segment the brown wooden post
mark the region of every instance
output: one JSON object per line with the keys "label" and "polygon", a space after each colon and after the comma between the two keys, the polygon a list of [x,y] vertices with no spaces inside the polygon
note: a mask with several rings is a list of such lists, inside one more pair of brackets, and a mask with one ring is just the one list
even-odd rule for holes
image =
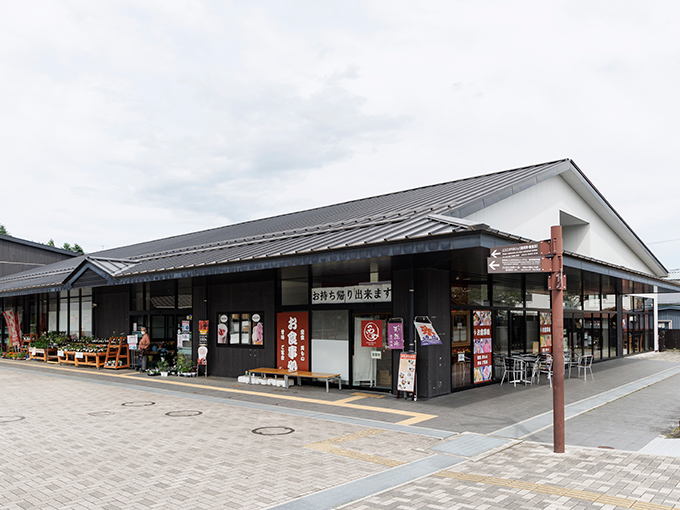
{"label": "brown wooden post", "polygon": [[565,416],[564,393],[564,367],[563,336],[563,290],[567,288],[563,270],[562,226],[552,226],[551,231],[550,249],[552,257],[552,271],[549,277],[549,287],[551,291],[552,303],[552,345],[553,367],[553,418],[554,440],[554,453],[565,453]]}

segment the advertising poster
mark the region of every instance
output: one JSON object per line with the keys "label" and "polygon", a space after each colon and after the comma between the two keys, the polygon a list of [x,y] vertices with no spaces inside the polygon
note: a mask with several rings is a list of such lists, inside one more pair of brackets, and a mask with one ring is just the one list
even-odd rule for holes
{"label": "advertising poster", "polygon": [[398,376],[397,391],[413,392],[415,384],[416,358],[416,354],[401,353],[399,363]]}
{"label": "advertising poster", "polygon": [[21,331],[19,322],[19,318],[16,312],[12,310],[3,312],[4,317],[6,322],[8,331],[10,336],[11,344],[13,347],[17,347],[21,346]]}
{"label": "advertising poster", "polygon": [[404,349],[404,344],[403,323],[401,319],[397,320],[396,319],[388,323],[388,347],[391,349]]}
{"label": "advertising poster", "polygon": [[206,345],[208,341],[208,337],[209,321],[207,320],[203,320],[199,321],[199,345]]}
{"label": "advertising poster", "polygon": [[552,349],[552,327],[551,312],[540,312],[540,353],[545,354],[550,353]]}
{"label": "advertising poster", "polygon": [[382,348],[383,344],[383,324],[381,320],[361,320],[361,332],[362,336],[361,343],[361,347]]}
{"label": "advertising poster", "polygon": [[228,315],[224,314],[218,314],[217,337],[217,344],[226,344],[227,342],[228,331],[229,331],[228,325],[229,319]]}
{"label": "advertising poster", "polygon": [[492,352],[491,317],[491,310],[473,311],[473,341],[474,345],[473,354],[473,360],[474,382],[475,384],[491,380],[492,376]]}
{"label": "advertising poster", "polygon": [[292,372],[297,371],[309,371],[309,345],[308,312],[284,312],[277,314],[277,368],[281,369],[285,369]]}
{"label": "advertising poster", "polygon": [[442,343],[434,328],[429,319],[425,318],[417,318],[414,322],[415,328],[419,336],[422,346],[435,345],[441,345]]}
{"label": "advertising poster", "polygon": [[259,346],[263,345],[264,337],[264,333],[262,317],[261,315],[256,313],[252,315],[253,328],[251,338],[253,345],[257,345]]}

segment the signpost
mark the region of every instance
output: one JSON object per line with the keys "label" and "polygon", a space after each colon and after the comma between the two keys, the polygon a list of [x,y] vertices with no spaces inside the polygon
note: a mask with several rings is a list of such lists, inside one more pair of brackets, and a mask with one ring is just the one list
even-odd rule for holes
{"label": "signpost", "polygon": [[561,226],[552,226],[551,231],[551,237],[548,241],[533,242],[509,245],[492,248],[487,263],[489,274],[508,273],[534,273],[549,272],[548,281],[548,287],[551,292],[552,312],[552,346],[553,368],[553,415],[554,453],[564,453],[565,449],[564,375],[563,329],[563,292],[566,288],[566,279],[563,273],[563,257],[562,230]]}

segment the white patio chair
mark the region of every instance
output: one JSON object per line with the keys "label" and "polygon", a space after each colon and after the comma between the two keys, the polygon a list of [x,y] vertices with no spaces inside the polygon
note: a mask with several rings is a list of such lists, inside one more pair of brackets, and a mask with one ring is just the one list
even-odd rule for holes
{"label": "white patio chair", "polygon": [[507,376],[507,382],[511,384],[516,387],[516,384],[524,382],[523,372],[524,368],[524,364],[521,360],[510,357],[506,357],[504,360],[504,373],[500,384],[502,385]]}
{"label": "white patio chair", "polygon": [[592,369],[593,355],[588,354],[588,355],[579,356],[577,363],[578,375],[579,379],[582,370],[583,371],[584,377],[584,381],[588,380],[587,379],[587,371],[590,370],[592,380],[594,380]]}
{"label": "white patio chair", "polygon": [[530,380],[530,382],[532,385],[535,379],[537,384],[541,383],[540,382],[540,375],[541,357],[537,356],[533,362],[532,367],[532,372]]}
{"label": "white patio chair", "polygon": [[569,379],[571,376],[571,371],[573,367],[577,367],[578,363],[578,358],[572,354],[568,349],[564,353],[564,359],[565,375],[568,369]]}
{"label": "white patio chair", "polygon": [[539,374],[545,374],[549,380],[550,386],[552,389],[553,366],[553,359],[552,355],[547,354],[545,359],[542,360],[540,364]]}

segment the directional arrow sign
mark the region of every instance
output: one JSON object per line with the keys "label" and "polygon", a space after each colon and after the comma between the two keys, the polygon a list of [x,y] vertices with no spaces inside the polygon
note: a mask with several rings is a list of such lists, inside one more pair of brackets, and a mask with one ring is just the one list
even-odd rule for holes
{"label": "directional arrow sign", "polygon": [[545,241],[540,242],[533,242],[500,246],[491,248],[491,258],[498,259],[498,258],[521,257],[531,257],[549,254],[549,244]]}
{"label": "directional arrow sign", "polygon": [[497,273],[534,273],[547,272],[551,271],[552,266],[550,260],[540,256],[522,257],[515,256],[513,257],[501,257],[497,258],[487,257],[488,273],[492,274]]}

